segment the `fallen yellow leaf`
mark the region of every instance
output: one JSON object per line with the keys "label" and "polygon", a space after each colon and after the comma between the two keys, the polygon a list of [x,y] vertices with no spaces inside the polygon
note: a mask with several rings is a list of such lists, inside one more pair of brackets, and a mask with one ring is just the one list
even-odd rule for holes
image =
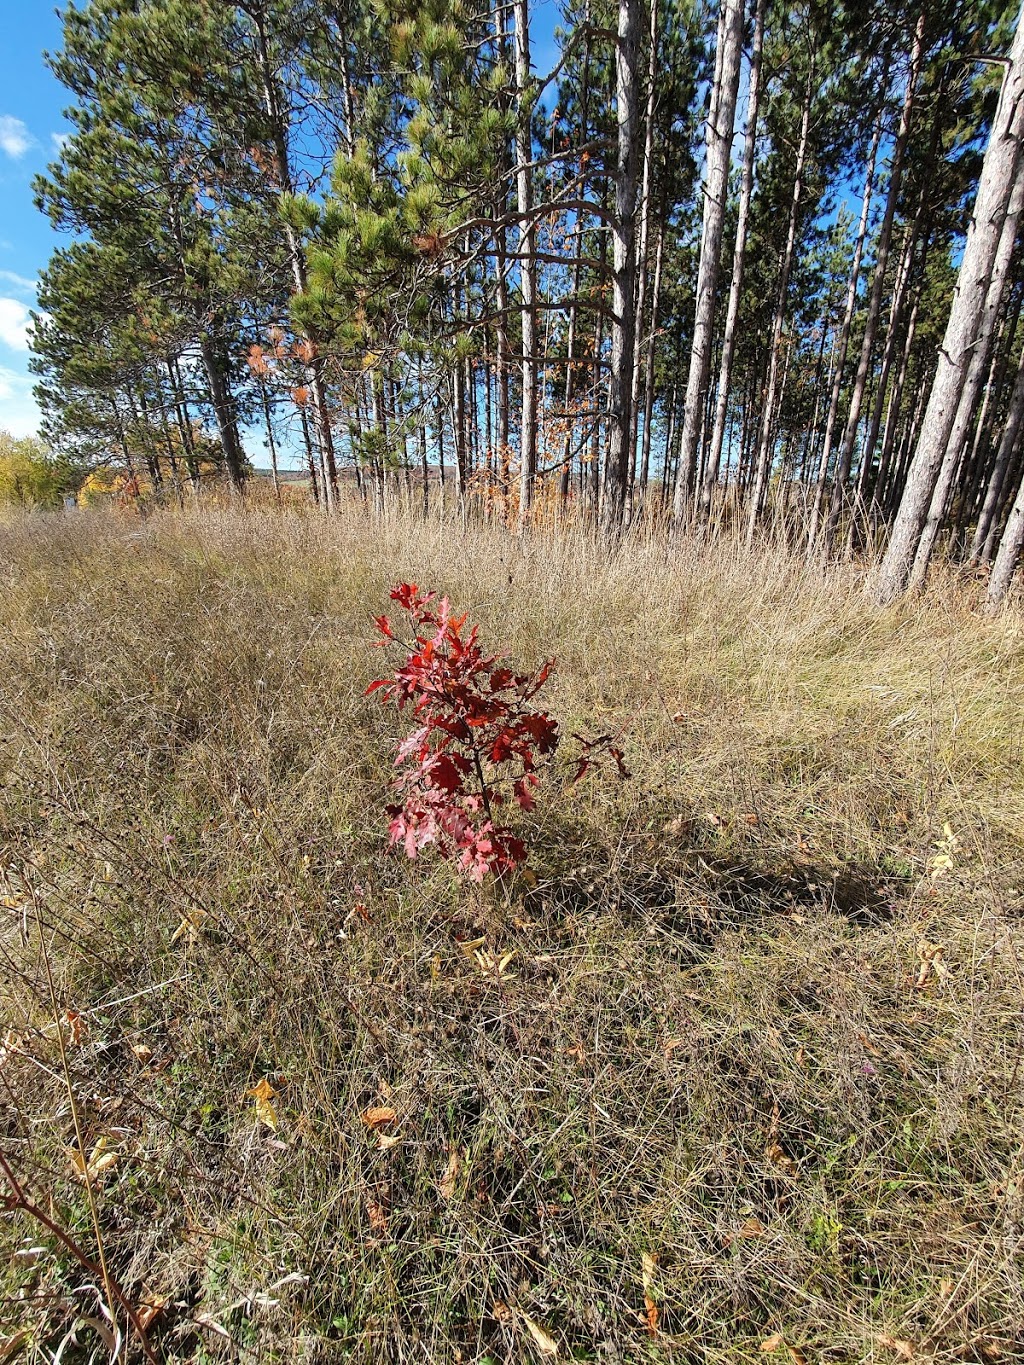
{"label": "fallen yellow leaf", "polygon": [[208,913],[204,909],[196,908],[187,913],[182,919],[172,936],[170,942],[174,944],[179,938],[187,936],[190,941],[196,941]]}
{"label": "fallen yellow leaf", "polygon": [[784,1345],[784,1341],[781,1333],[775,1333],[762,1341],[759,1348],[760,1352],[766,1354],[774,1352]]}
{"label": "fallen yellow leaf", "polygon": [[557,1344],[551,1336],[531,1318],[523,1312],[521,1317],[542,1356],[557,1361],[559,1353]]}
{"label": "fallen yellow leaf", "polygon": [[277,1114],[272,1102],[277,1093],[266,1078],[262,1078],[256,1085],[244,1093],[253,1098],[256,1117],[273,1131],[277,1130]]}
{"label": "fallen yellow leaf", "polygon": [[103,1135],[98,1140],[87,1160],[78,1148],[68,1148],[68,1154],[77,1178],[83,1183],[96,1179],[113,1168],[118,1163],[119,1153],[115,1150],[110,1150],[110,1139]]}

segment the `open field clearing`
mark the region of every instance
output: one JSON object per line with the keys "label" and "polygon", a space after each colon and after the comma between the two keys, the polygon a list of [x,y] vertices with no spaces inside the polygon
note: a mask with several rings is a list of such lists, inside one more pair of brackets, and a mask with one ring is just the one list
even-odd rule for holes
{"label": "open field clearing", "polygon": [[[1016,607],[988,621],[940,574],[926,597],[881,612],[867,605],[855,569],[810,570],[780,551],[628,543],[610,559],[584,534],[515,536],[469,525],[214,510],[200,514],[27,516],[0,524],[0,1015],[0,1155],[21,1194],[1,1216],[0,1359],[91,1361],[111,1351],[110,1304],[132,1360],[374,1362],[998,1362],[1024,1358],[1024,846],[1024,622]],[[401,579],[440,589],[481,624],[485,643],[527,667],[558,658],[541,700],[567,734],[623,731],[630,781],[589,775],[573,787],[567,754],[543,774],[536,811],[518,815],[534,876],[474,887],[428,850],[413,863],[388,847],[385,809],[403,717],[362,694],[384,666],[372,625]]]}

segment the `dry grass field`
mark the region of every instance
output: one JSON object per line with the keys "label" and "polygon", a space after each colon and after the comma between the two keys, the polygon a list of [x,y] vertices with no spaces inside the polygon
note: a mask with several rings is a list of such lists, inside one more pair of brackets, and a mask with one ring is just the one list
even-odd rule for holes
{"label": "dry grass field", "polygon": [[[582,532],[516,537],[474,526],[213,510],[199,514],[29,516],[0,524],[0,1194],[0,1361],[100,1362],[116,1348],[143,1359],[142,1325],[153,1359],[180,1362],[782,1362],[1010,1361],[1024,1359],[1024,773],[1024,620],[1016,607],[987,621],[950,579],[903,607],[879,614],[864,603],[857,569],[811,570],[782,551],[629,543],[610,559]],[[545,775],[537,811],[521,817],[537,883],[472,887],[429,853],[411,864],[387,847],[385,806],[402,718],[362,693],[381,666],[371,621],[401,578],[442,589],[482,623],[485,641],[528,666],[558,656],[544,699],[566,732],[625,728],[628,783],[589,777],[572,787],[567,756]]]}

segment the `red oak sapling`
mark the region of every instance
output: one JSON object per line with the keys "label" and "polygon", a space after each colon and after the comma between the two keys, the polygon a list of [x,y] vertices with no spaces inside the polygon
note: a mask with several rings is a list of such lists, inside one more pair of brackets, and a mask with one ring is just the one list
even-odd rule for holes
{"label": "red oak sapling", "polygon": [[[389,806],[391,843],[402,843],[409,858],[432,843],[473,880],[513,870],[527,861],[525,844],[497,815],[509,795],[526,811],[534,808],[538,759],[553,755],[559,742],[558,724],[546,713],[529,706],[555,666],[550,659],[534,674],[518,674],[479,647],[477,625],[466,627],[466,615],[453,616],[448,598],[403,582],[389,594],[406,613],[415,638],[404,646],[408,656],[391,678],[377,680],[366,689],[396,703],[400,710],[410,706],[418,724],[398,746],[396,764],[401,771],[395,785],[402,801]],[[376,618],[380,645],[401,644],[387,615]]]}

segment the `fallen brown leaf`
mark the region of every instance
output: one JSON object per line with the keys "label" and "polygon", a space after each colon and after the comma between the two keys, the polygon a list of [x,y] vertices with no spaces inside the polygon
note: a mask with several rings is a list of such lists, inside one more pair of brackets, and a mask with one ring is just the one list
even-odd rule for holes
{"label": "fallen brown leaf", "polygon": [[366,1109],[362,1115],[362,1120],[366,1126],[373,1130],[393,1123],[397,1117],[396,1111],[391,1106],[373,1106]]}
{"label": "fallen brown leaf", "polygon": [[457,1147],[451,1146],[445,1170],[439,1182],[438,1189],[444,1199],[450,1202],[455,1196],[460,1165],[459,1153]]}
{"label": "fallen brown leaf", "polygon": [[371,1197],[366,1200],[366,1210],[372,1229],[378,1232],[386,1232],[388,1226],[386,1213],[382,1205]]}
{"label": "fallen brown leaf", "polygon": [[9,1336],[0,1341],[0,1365],[4,1365],[15,1358],[29,1342],[32,1336],[31,1328],[24,1327],[19,1329]]}
{"label": "fallen brown leaf", "polygon": [[903,1339],[898,1339],[888,1335],[883,1335],[878,1338],[879,1345],[894,1352],[900,1360],[909,1361],[914,1360],[914,1348],[912,1343]]}
{"label": "fallen brown leaf", "polygon": [[137,1317],[142,1329],[146,1330],[165,1308],[169,1300],[167,1296],[157,1295],[139,1305],[137,1312]]}
{"label": "fallen brown leaf", "polygon": [[646,1294],[644,1299],[646,1314],[646,1322],[648,1333],[653,1337],[657,1335],[657,1328],[659,1312],[657,1305],[653,1299]]}
{"label": "fallen brown leaf", "polygon": [[759,1347],[760,1352],[765,1354],[774,1352],[784,1345],[784,1341],[781,1333],[775,1333],[762,1341]]}

